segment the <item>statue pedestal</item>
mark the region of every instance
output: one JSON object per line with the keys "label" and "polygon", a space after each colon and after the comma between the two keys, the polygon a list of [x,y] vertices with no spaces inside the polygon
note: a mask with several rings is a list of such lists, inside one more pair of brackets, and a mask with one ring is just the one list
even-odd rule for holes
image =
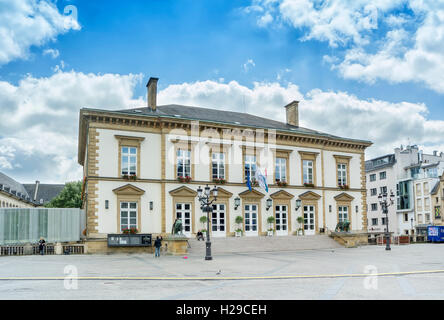
{"label": "statue pedestal", "polygon": [[368,233],[366,232],[358,232],[355,231],[351,232],[331,232],[330,235],[333,239],[342,245],[348,248],[352,248],[357,247],[360,245],[367,245],[368,243]]}
{"label": "statue pedestal", "polygon": [[188,238],[184,236],[175,235],[171,235],[164,239],[167,245],[167,254],[176,255],[183,255],[187,254],[188,240]]}

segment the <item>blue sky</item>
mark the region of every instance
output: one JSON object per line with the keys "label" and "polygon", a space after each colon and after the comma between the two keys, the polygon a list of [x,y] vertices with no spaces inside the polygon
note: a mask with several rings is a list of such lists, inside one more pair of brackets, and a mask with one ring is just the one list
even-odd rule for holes
{"label": "blue sky", "polygon": [[[275,111],[285,99],[302,99],[301,115],[306,117],[305,126],[335,134],[375,141],[370,157],[389,151],[400,143],[417,143],[429,150],[442,148],[444,144],[439,135],[444,132],[444,81],[438,61],[444,57],[444,47],[440,47],[442,24],[433,14],[444,11],[443,1],[426,1],[421,6],[414,1],[364,1],[276,0],[209,1],[205,0],[93,1],[66,1],[20,0],[25,8],[8,4],[6,0],[0,0],[0,11],[24,20],[42,17],[53,30],[47,32],[37,24],[31,27],[3,19],[0,27],[16,33],[12,41],[21,50],[13,50],[12,45],[0,40],[0,110],[6,110],[2,120],[9,116],[19,119],[12,124],[0,126],[0,170],[26,182],[38,179],[59,182],[77,178],[81,171],[75,162],[77,131],[73,124],[67,132],[45,131],[45,114],[55,115],[47,106],[67,105],[63,121],[77,121],[79,107],[124,108],[145,99],[147,79],[151,76],[159,77],[160,101],[233,109],[243,108],[248,112],[282,119],[283,110]],[[63,155],[57,173],[51,172],[52,165],[40,167],[32,164],[32,159],[54,159],[57,151],[43,153],[36,147],[37,141],[29,142],[26,136],[41,131],[49,137],[64,136],[64,142],[59,142]],[[343,120],[323,119],[323,108],[330,110],[349,110],[355,120],[365,112],[372,112],[372,122],[344,129]],[[59,94],[89,96],[89,80],[97,97],[67,103]],[[238,99],[220,99],[220,92],[227,89],[243,94],[243,105],[239,107]],[[28,131],[25,110],[33,110],[35,120],[43,115],[40,126],[33,122],[34,130]],[[386,118],[396,118],[406,132],[401,132]],[[259,92],[267,92],[277,99],[258,99]],[[58,20],[69,18],[76,20],[67,26]],[[43,2],[53,9],[50,13],[41,8]],[[57,89],[42,89],[52,81]],[[26,92],[30,88],[41,90],[41,94]],[[77,15],[64,9],[73,5]],[[118,92],[112,92],[116,83],[121,85]],[[29,97],[18,97],[18,92],[25,92]],[[26,109],[29,101],[34,107]],[[354,105],[362,106],[358,112]],[[114,97],[100,100],[102,96]]]}

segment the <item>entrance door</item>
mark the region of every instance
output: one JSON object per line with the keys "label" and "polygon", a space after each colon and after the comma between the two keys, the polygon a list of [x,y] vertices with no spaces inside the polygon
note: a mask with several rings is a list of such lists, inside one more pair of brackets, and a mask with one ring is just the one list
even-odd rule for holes
{"label": "entrance door", "polygon": [[183,232],[186,237],[191,237],[191,204],[189,203],[177,203],[176,206],[176,217],[182,221],[182,228]]}
{"label": "entrance door", "polygon": [[223,204],[213,204],[213,210],[211,214],[211,226],[212,236],[215,237],[225,237],[226,235],[225,223],[226,213],[226,206]]}
{"label": "entrance door", "polygon": [[350,221],[349,219],[348,210],[348,206],[339,206],[338,209],[338,222],[344,222],[345,220]]}
{"label": "entrance door", "polygon": [[304,219],[304,231],[305,235],[314,235],[315,233],[315,207],[311,205],[305,205],[303,215]]}
{"label": "entrance door", "polygon": [[275,215],[276,231],[276,235],[288,235],[288,228],[287,221],[288,221],[287,217],[288,213],[288,209],[287,205],[276,205],[275,208]]}
{"label": "entrance door", "polygon": [[257,222],[258,216],[258,206],[254,204],[246,204],[245,207],[245,215],[244,219],[245,229],[245,235],[248,236],[257,236],[258,234],[258,225],[257,227],[258,220]]}

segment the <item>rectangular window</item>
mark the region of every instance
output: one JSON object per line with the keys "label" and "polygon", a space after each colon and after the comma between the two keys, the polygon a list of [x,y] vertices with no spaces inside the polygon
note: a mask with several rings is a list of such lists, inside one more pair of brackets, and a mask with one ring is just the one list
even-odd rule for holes
{"label": "rectangular window", "polygon": [[137,228],[137,202],[121,202],[120,205],[120,219],[121,231],[132,228]]}
{"label": "rectangular window", "polygon": [[430,198],[425,198],[424,201],[424,211],[430,211]]}
{"label": "rectangular window", "polygon": [[225,179],[225,154],[223,153],[213,153],[212,156],[212,178],[215,179]]}
{"label": "rectangular window", "polygon": [[372,225],[374,226],[378,225],[378,218],[372,218]]}
{"label": "rectangular window", "polygon": [[381,180],[386,179],[386,172],[384,171],[385,172],[381,172],[379,173],[380,179]]}
{"label": "rectangular window", "polygon": [[426,182],[424,184],[424,195],[427,195],[429,192],[429,184],[430,183]]}
{"label": "rectangular window", "polygon": [[425,223],[429,223],[430,221],[430,214],[426,213],[425,216]]}
{"label": "rectangular window", "polygon": [[382,225],[386,225],[386,218],[384,217],[381,218],[381,223]]}
{"label": "rectangular window", "polygon": [[372,181],[376,181],[376,174],[372,174],[371,173],[370,178],[371,183]]}
{"label": "rectangular window", "polygon": [[191,177],[191,153],[189,150],[177,149],[177,177],[187,177],[187,176]]}
{"label": "rectangular window", "polygon": [[312,184],[314,184],[313,175],[313,161],[311,160],[303,160],[303,183]]}
{"label": "rectangular window", "polygon": [[378,207],[377,203],[372,203],[371,206],[371,211],[377,211],[377,205]]}
{"label": "rectangular window", "polygon": [[348,206],[339,206],[338,209],[338,222],[343,222],[347,220],[349,221],[348,210]]}
{"label": "rectangular window", "polygon": [[417,209],[418,211],[422,211],[422,200],[421,199],[417,199]]}
{"label": "rectangular window", "polygon": [[418,195],[422,195],[421,188],[421,184],[417,183],[419,184],[416,184],[416,194]]}
{"label": "rectangular window", "polygon": [[408,215],[406,212],[404,215],[404,222],[408,222]]}
{"label": "rectangular window", "polygon": [[377,189],[375,188],[373,188],[369,191],[371,191],[371,196],[376,196],[377,194]]}
{"label": "rectangular window", "polygon": [[286,174],[286,170],[287,162],[286,164],[287,159],[285,158],[276,158],[275,172],[275,176],[276,182],[285,182],[287,181]]}
{"label": "rectangular window", "polygon": [[245,177],[246,181],[249,175],[251,180],[252,179],[255,177],[256,169],[256,156],[252,155],[245,155],[244,157],[245,173]]}
{"label": "rectangular window", "polygon": [[383,194],[385,194],[383,193],[387,194],[387,188],[385,185],[384,187],[380,187],[380,193]]}
{"label": "rectangular window", "polygon": [[337,167],[338,173],[338,186],[348,185],[347,184],[347,165],[343,163],[338,163]]}
{"label": "rectangular window", "polygon": [[121,148],[121,174],[124,175],[136,175],[137,155],[137,148],[135,147],[125,147],[125,146]]}
{"label": "rectangular window", "polygon": [[424,223],[423,219],[423,215],[422,214],[418,214],[418,223],[423,224]]}
{"label": "rectangular window", "polygon": [[410,187],[410,185],[411,181],[403,181],[398,184],[397,189],[397,193],[399,193],[398,200],[398,210],[403,210],[410,209],[411,206],[410,201],[410,197],[411,197],[410,193],[410,189],[414,189]]}

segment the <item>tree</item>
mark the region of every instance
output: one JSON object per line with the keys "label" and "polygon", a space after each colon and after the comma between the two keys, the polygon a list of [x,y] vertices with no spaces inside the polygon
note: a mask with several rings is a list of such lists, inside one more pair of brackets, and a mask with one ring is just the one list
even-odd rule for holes
{"label": "tree", "polygon": [[82,185],[81,181],[76,181],[74,182],[70,182],[66,183],[64,188],[59,195],[46,204],[45,207],[50,208],[81,208],[82,204],[81,195]]}

